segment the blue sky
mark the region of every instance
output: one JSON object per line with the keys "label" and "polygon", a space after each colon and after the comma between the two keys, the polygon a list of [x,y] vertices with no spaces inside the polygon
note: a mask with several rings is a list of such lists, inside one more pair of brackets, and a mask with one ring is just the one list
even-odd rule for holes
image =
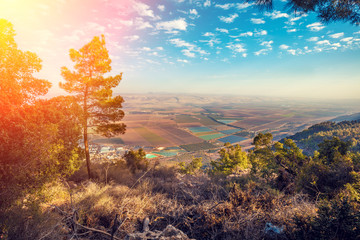
{"label": "blue sky", "polygon": [[113,62],[113,74],[124,71],[123,80],[115,91],[121,93],[164,92],[279,96],[284,97],[327,98],[331,99],[346,98],[360,98],[360,27],[344,23],[332,23],[327,25],[321,24],[314,14],[302,15],[295,15],[283,8],[286,2],[275,1],[274,11],[260,11],[256,6],[238,1],[190,0],[161,0],[157,1],[141,0],[88,0],[86,5],[81,0],[33,0],[31,5],[24,4],[24,0],[4,0],[0,5],[0,15],[12,22],[17,33],[17,41],[20,47],[37,53],[43,60],[43,70],[39,75],[53,82],[52,93],[56,94],[61,92],[57,86],[61,79],[60,66],[71,66],[67,52],[71,48],[78,49],[96,35],[105,34],[108,48]]}

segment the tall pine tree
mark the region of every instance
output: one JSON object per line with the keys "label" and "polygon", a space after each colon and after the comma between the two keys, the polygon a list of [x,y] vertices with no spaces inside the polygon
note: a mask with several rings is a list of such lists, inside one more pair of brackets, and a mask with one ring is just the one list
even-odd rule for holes
{"label": "tall pine tree", "polygon": [[78,50],[70,49],[70,57],[74,64],[74,70],[70,70],[66,67],[62,67],[61,73],[66,83],[60,83],[60,87],[74,96],[76,100],[82,107],[82,119],[83,135],[88,175],[91,179],[91,173],[88,137],[88,129],[90,128],[97,133],[107,137],[125,133],[125,124],[119,122],[124,117],[124,113],[121,109],[124,101],[121,96],[112,97],[113,93],[112,88],[117,87],[122,78],[122,73],[116,76],[104,77],[105,74],[111,71],[111,60],[105,45],[105,39],[103,35],[100,37],[95,36],[92,41]]}

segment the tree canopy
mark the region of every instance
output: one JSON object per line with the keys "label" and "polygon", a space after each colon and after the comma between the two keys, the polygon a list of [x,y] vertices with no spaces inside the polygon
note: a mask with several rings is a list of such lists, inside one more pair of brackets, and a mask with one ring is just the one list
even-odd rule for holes
{"label": "tree canopy", "polygon": [[69,54],[71,59],[74,63],[74,70],[71,70],[66,67],[62,67],[61,73],[66,82],[60,83],[60,87],[73,95],[75,99],[82,107],[82,111],[80,115],[82,124],[86,158],[89,178],[91,177],[89,148],[88,145],[88,128],[91,127],[95,132],[104,136],[109,137],[119,134],[124,134],[126,125],[120,122],[124,116],[124,112],[121,110],[124,99],[120,96],[112,97],[113,93],[112,88],[117,87],[122,78],[122,73],[118,75],[106,77],[103,75],[111,71],[111,60],[105,45],[105,38],[103,35],[100,37],[95,36],[92,41],[85,45],[79,50],[70,49]]}
{"label": "tree canopy", "polygon": [[[357,0],[341,0],[337,1],[329,0],[288,0],[286,6],[287,9],[296,13],[301,14],[305,13],[312,12],[316,13],[319,19],[323,22],[328,23],[336,21],[341,21],[350,22],[351,24],[360,25],[360,2]],[[274,4],[274,0],[247,0],[247,2],[251,2],[262,8],[268,9],[272,9]]]}

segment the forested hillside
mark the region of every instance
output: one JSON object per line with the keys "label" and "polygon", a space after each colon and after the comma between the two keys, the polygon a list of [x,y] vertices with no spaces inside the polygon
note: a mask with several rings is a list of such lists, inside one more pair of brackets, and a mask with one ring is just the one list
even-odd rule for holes
{"label": "forested hillside", "polygon": [[326,139],[330,139],[334,137],[337,137],[343,141],[348,141],[350,145],[350,149],[354,151],[360,151],[360,120],[355,121],[343,121],[339,123],[331,122],[325,122],[314,125],[307,129],[294,135],[287,138],[295,141],[299,148],[303,149],[305,154],[310,155],[316,150],[318,150],[318,144],[322,142]]}

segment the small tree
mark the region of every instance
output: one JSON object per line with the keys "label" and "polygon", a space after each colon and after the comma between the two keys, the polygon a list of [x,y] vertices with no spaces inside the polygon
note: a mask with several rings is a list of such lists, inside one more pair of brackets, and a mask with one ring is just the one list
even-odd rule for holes
{"label": "small tree", "polygon": [[122,73],[113,77],[104,77],[104,74],[111,71],[110,60],[105,44],[105,39],[103,35],[100,37],[94,37],[91,42],[82,47],[79,51],[70,48],[70,58],[75,63],[73,72],[66,67],[62,67],[61,73],[66,83],[60,83],[60,87],[66,91],[73,94],[76,100],[82,107],[82,121],[83,135],[87,168],[89,178],[91,178],[90,156],[88,142],[88,128],[91,127],[95,132],[107,137],[125,133],[125,124],[119,122],[124,116],[124,112],[120,109],[124,101],[121,96],[112,97],[113,92],[112,89],[118,85],[122,78]]}
{"label": "small tree", "polygon": [[219,151],[220,157],[221,158],[215,161],[211,161],[211,164],[213,168],[213,172],[216,173],[220,173],[225,175],[229,175],[239,169],[245,169],[249,167],[249,162],[247,157],[246,152],[242,151],[242,149],[240,145],[234,145],[234,146],[229,143],[225,143],[224,148],[223,148]]}
{"label": "small tree", "polygon": [[193,158],[193,159],[190,163],[186,165],[185,162],[180,162],[179,164],[179,168],[180,166],[179,172],[183,174],[188,174],[192,175],[193,174],[201,169],[203,165],[201,156],[200,158]]}
{"label": "small tree", "polygon": [[149,164],[146,158],[146,154],[144,150],[141,148],[137,151],[129,150],[125,155],[124,153],[124,158],[128,167],[132,173],[134,173],[138,170],[147,170]]}

